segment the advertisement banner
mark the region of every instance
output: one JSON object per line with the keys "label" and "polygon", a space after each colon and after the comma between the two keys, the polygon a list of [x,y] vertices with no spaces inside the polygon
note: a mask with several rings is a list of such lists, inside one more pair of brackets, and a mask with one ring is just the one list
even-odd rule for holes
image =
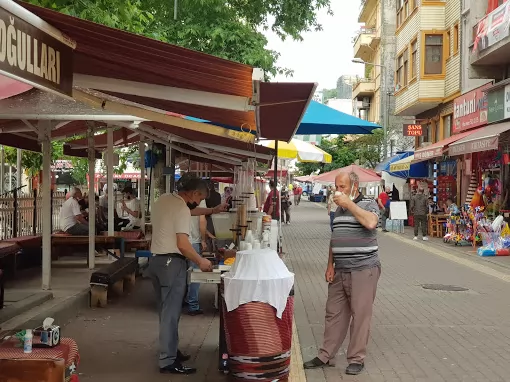
{"label": "advertisement banner", "polygon": [[414,157],[415,160],[423,160],[430,159],[442,156],[443,152],[443,147],[435,147],[435,148],[419,150],[415,152]]}
{"label": "advertisement banner", "polygon": [[491,123],[500,121],[505,119],[505,88],[499,88],[495,90],[488,93],[488,122]]}
{"label": "advertisement banner", "polygon": [[494,45],[503,39],[510,36],[510,2],[507,1],[477,23],[477,31],[473,51],[482,51]]}
{"label": "advertisement banner", "polygon": [[487,114],[488,112],[487,89],[493,85],[490,83],[463,95],[454,100],[454,118],[453,133],[457,133],[479,127],[487,124],[488,117]]}

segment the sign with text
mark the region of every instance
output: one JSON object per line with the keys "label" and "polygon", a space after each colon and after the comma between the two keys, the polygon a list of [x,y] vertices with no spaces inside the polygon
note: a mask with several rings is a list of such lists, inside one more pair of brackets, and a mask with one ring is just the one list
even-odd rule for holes
{"label": "sign with text", "polygon": [[9,77],[28,84],[43,90],[59,93],[71,97],[72,93],[73,73],[73,49],[59,40],[30,24],[24,20],[12,14],[0,6],[0,73]]}
{"label": "sign with text", "polygon": [[479,21],[476,27],[476,36],[473,51],[482,51],[494,45],[500,41],[510,36],[510,2],[505,2],[485,17]]}
{"label": "sign with text", "polygon": [[418,124],[404,124],[403,127],[403,135],[406,136],[422,136],[423,134],[423,129],[422,125]]}
{"label": "sign with text", "polygon": [[430,159],[442,156],[443,154],[443,148],[442,146],[440,147],[428,148],[421,149],[415,152],[414,157],[415,160],[423,160]]}
{"label": "sign with text", "polygon": [[459,97],[454,100],[454,112],[453,116],[454,118],[453,133],[456,133],[485,125],[488,118],[487,114],[488,112],[487,89],[493,85],[489,83],[483,86],[465,94]]}
{"label": "sign with text", "polygon": [[495,90],[488,93],[488,122],[491,123],[500,121],[505,119],[505,87],[500,88]]}
{"label": "sign with text", "polygon": [[497,150],[499,141],[498,136],[493,136],[491,137],[481,138],[469,142],[454,144],[450,146],[449,151],[449,155],[459,155],[477,152],[493,150]]}
{"label": "sign with text", "polygon": [[390,205],[390,216],[392,220],[408,220],[407,207],[405,200],[401,202],[391,202]]}

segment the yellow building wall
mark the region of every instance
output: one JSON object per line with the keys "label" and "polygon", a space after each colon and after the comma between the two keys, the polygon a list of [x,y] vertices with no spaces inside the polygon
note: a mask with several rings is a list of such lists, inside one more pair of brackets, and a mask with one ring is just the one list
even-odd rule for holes
{"label": "yellow building wall", "polygon": [[420,8],[421,17],[420,18],[421,22],[420,26],[421,30],[438,30],[443,31],[445,28],[445,6],[423,6],[423,4]]}
{"label": "yellow building wall", "polygon": [[[453,96],[461,91],[461,72],[460,45],[460,24],[461,0],[447,0],[445,7],[445,30],[450,32],[450,56],[446,64],[445,93],[446,98]],[[457,42],[455,41],[455,25],[459,25]],[[457,43],[457,46],[453,45]]]}

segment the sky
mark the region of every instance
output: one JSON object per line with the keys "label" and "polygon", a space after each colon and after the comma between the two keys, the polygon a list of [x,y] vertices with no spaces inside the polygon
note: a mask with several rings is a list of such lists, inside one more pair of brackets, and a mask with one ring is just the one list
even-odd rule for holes
{"label": "sky", "polygon": [[295,71],[293,77],[277,76],[274,81],[287,82],[291,81],[300,82],[318,82],[318,90],[336,88],[337,79],[342,75],[361,75],[363,71],[363,65],[352,63],[353,49],[352,38],[360,27],[357,21],[360,10],[360,1],[332,0],[331,5],[334,15],[330,17],[325,10],[318,13],[318,22],[323,25],[323,30],[318,32],[310,32],[303,34],[303,41],[299,42],[288,39],[283,43],[277,35],[269,31],[264,32],[268,40],[268,48],[276,51],[281,54],[277,64],[282,67],[290,68]]}

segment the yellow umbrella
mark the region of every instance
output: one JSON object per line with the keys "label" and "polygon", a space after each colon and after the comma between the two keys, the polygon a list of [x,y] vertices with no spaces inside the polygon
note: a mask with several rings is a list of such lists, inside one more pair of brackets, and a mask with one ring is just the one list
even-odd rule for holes
{"label": "yellow umbrella", "polygon": [[[278,141],[278,157],[284,159],[296,159],[301,162],[313,162],[332,163],[332,156],[328,153],[316,146],[307,142],[296,139],[292,139],[289,143],[281,141]],[[260,144],[269,148],[275,148],[275,140],[269,140],[267,141],[261,141]]]}

